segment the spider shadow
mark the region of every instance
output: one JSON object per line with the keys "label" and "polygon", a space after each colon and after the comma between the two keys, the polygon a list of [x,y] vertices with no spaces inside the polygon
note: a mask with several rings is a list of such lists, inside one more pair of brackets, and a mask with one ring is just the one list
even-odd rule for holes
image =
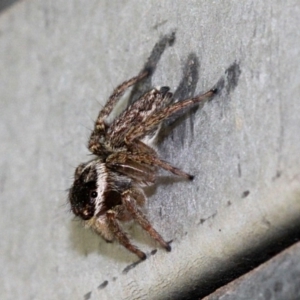
{"label": "spider shadow", "polygon": [[[163,124],[162,128],[158,137],[157,144],[160,145],[168,135],[169,139],[175,140],[175,135],[178,142],[178,138],[182,147],[185,139],[185,134],[188,125],[190,127],[191,137],[193,140],[193,135],[194,129],[193,125],[194,123],[195,115],[198,109],[205,104],[200,104],[174,115],[167,119]],[[198,57],[195,53],[190,53],[187,58],[182,70],[182,78],[176,90],[173,95],[173,99],[176,101],[181,101],[185,99],[190,98],[194,96],[199,78],[199,74],[200,64]]]}
{"label": "spider shadow", "polygon": [[[194,138],[194,126],[196,113],[199,109],[201,110],[206,103],[212,101],[216,101],[215,98],[218,98],[217,103],[223,105],[227,105],[228,101],[225,100],[230,99],[230,94],[234,91],[238,84],[239,78],[241,74],[240,63],[235,60],[225,71],[224,75],[220,77],[216,84],[210,88],[216,91],[213,97],[199,104],[173,115],[171,117],[164,121],[163,126],[159,134],[157,141],[158,145],[162,144],[166,137],[172,140],[176,140],[178,146],[178,140],[183,148],[186,137],[186,133],[188,130],[190,134],[189,138],[192,142]],[[173,96],[173,100],[180,101],[194,97],[197,85],[200,75],[199,76],[200,64],[199,59],[195,53],[190,53],[187,58],[182,70],[182,78]],[[199,95],[201,95],[200,91]]]}
{"label": "spider shadow", "polygon": [[[90,253],[97,252],[101,255],[112,258],[117,261],[130,263],[136,259],[135,255],[131,253],[121,246],[118,246],[116,242],[112,243],[107,243],[99,236],[91,230],[87,230],[82,226],[81,221],[75,219],[70,225],[70,238],[76,250],[83,255],[88,256]],[[152,75],[163,53],[168,46],[172,46],[175,41],[175,32],[163,36],[154,47],[147,61],[141,71],[147,70],[150,71],[150,75],[140,83],[136,84],[131,91],[129,98],[129,105],[139,98],[139,97],[152,88]],[[158,137],[157,143],[159,146],[167,135],[172,139],[180,140],[183,147],[185,137],[186,127],[190,125],[191,138],[193,138],[193,127],[196,111],[204,105],[197,105],[178,115],[175,115],[165,121]],[[195,53],[190,53],[186,60],[182,70],[183,76],[174,94],[174,99],[182,100],[193,96],[199,79],[199,73],[200,65],[199,60]],[[224,76],[220,78],[215,86],[221,98],[227,98],[237,85],[239,77],[241,72],[238,63],[234,62],[226,71]],[[123,227],[130,235],[134,243],[135,240],[142,244],[150,245],[150,247],[159,247],[139,226],[132,226],[129,224]],[[157,184],[146,189],[146,194],[149,198],[155,193],[158,185],[172,185],[179,181],[184,181],[186,180],[175,176],[160,176]]]}

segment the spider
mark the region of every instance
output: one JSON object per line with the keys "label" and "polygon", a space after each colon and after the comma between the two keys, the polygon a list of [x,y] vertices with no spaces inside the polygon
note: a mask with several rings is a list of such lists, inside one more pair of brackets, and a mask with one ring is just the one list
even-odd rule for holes
{"label": "spider", "polygon": [[134,220],[155,240],[167,251],[171,251],[171,247],[153,227],[140,208],[145,203],[146,197],[143,191],[143,187],[153,185],[157,176],[158,169],[161,168],[191,181],[193,176],[173,166],[160,158],[147,138],[152,137],[159,131],[161,122],[174,114],[211,97],[216,93],[216,89],[212,89],[201,95],[178,102],[172,103],[172,94],[167,87],[155,88],[147,92],[127,108],[111,122],[107,120],[115,106],[126,90],[149,75],[151,71],[147,70],[120,85],[115,89],[98,116],[88,142],[88,150],[96,156],[91,160],[78,166],[75,171],[74,182],[69,191],[69,201],[74,214],[84,220],[86,226],[91,228],[108,242],[116,240],[127,249],[135,254],[142,260],[146,259],[146,254],[133,245],[127,235],[120,226],[120,222]]}

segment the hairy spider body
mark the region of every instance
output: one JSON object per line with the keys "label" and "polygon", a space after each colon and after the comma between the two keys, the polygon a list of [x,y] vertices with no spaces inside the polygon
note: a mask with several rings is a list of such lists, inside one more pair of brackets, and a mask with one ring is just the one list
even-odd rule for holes
{"label": "hairy spider body", "polygon": [[79,165],[75,171],[74,182],[69,192],[69,199],[73,213],[85,221],[85,225],[92,228],[107,241],[116,240],[130,251],[134,253],[141,259],[145,259],[147,255],[131,243],[127,235],[120,226],[119,221],[128,221],[133,219],[157,241],[166,251],[171,251],[171,247],[152,226],[140,209],[146,199],[142,187],[154,184],[157,176],[158,169],[162,168],[174,174],[192,180],[193,176],[188,174],[160,159],[156,151],[146,142],[147,138],[155,136],[163,120],[179,111],[198,103],[212,96],[216,90],[211,90],[202,95],[171,104],[172,96],[168,87],[153,89],[146,93],[142,97],[132,104],[110,123],[106,121],[118,101],[128,88],[149,75],[149,71],[144,71],[139,75],[123,83],[116,88],[99,114],[89,140],[88,146],[90,151],[97,157],[92,160]]}

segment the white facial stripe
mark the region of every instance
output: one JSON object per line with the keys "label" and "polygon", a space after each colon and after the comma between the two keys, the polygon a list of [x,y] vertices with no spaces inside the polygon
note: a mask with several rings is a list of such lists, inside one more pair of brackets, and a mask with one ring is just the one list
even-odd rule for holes
{"label": "white facial stripe", "polygon": [[95,214],[96,216],[99,212],[102,206],[104,199],[104,193],[107,187],[107,170],[104,163],[99,163],[94,167],[96,167],[97,177],[97,187],[98,185],[97,192],[98,196],[95,202]]}

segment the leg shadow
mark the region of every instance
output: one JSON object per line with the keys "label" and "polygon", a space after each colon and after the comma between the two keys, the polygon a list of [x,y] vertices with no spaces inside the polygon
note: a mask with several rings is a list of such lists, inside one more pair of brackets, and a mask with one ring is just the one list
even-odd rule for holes
{"label": "leg shadow", "polygon": [[129,105],[134,102],[144,94],[153,88],[152,83],[152,75],[155,71],[158,63],[162,55],[166,49],[167,47],[171,46],[175,43],[176,35],[175,37],[175,32],[172,32],[172,33],[162,36],[162,38],[157,42],[152,50],[150,55],[147,61],[142,69],[140,73],[141,73],[146,70],[150,71],[150,75],[141,82],[137,83],[133,88],[129,97]]}
{"label": "leg shadow", "polygon": [[[175,139],[180,142],[181,146],[183,146],[185,139],[185,134],[189,125],[191,134],[190,138],[192,141],[194,137],[193,133],[194,129],[195,114],[198,109],[203,107],[206,102],[205,100],[204,102],[177,114],[165,121],[158,139],[158,144],[162,143],[162,142],[167,135],[173,140]],[[182,70],[183,75],[178,87],[174,94],[174,99],[181,101],[185,99],[193,97],[194,95],[199,78],[199,74],[200,64],[198,58],[195,53],[190,53]],[[234,91],[238,84],[239,78],[241,74],[241,70],[239,62],[234,61],[226,70],[224,75],[220,77],[216,84],[212,86],[212,89],[216,90],[216,95],[208,100],[211,101],[217,97],[222,104],[226,105],[228,99],[230,99],[230,94]]]}

